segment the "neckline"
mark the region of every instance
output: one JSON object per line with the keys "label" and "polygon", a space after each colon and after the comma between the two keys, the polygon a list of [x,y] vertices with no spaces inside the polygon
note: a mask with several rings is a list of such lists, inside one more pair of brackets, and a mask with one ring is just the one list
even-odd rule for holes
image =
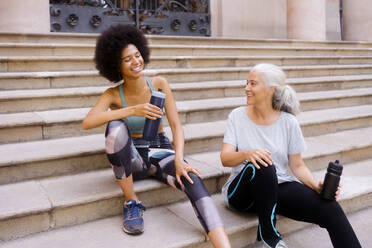
{"label": "neckline", "polygon": [[254,122],[248,115],[248,113],[246,107],[243,107],[245,117],[253,124],[258,127],[265,128],[271,127],[277,124],[282,117],[283,115],[283,111],[280,111],[280,113],[277,119],[272,123],[268,125],[261,125]]}
{"label": "neckline", "polygon": [[[123,88],[124,81],[123,83],[119,85],[119,90],[121,98],[122,105],[122,109],[123,108],[127,106],[125,99]],[[151,94],[154,90],[154,88],[149,78],[147,77],[145,77],[147,83],[150,88]]]}

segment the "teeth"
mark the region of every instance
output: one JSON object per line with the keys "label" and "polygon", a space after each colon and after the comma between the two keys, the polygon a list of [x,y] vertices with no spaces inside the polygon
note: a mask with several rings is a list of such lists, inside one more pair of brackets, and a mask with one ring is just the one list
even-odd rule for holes
{"label": "teeth", "polygon": [[141,65],[138,66],[132,69],[132,71],[137,71],[141,70],[142,66],[141,68]]}

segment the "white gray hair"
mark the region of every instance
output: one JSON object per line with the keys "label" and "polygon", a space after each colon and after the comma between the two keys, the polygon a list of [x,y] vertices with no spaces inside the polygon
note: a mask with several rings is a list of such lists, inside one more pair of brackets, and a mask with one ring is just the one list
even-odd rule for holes
{"label": "white gray hair", "polygon": [[290,86],[286,84],[286,76],[283,70],[279,67],[275,65],[266,63],[262,63],[254,66],[251,71],[255,71],[260,73],[264,82],[267,87],[275,87],[275,90],[272,101],[272,105],[274,109],[290,113],[294,115],[298,114],[300,111],[300,104],[297,98],[295,90]]}

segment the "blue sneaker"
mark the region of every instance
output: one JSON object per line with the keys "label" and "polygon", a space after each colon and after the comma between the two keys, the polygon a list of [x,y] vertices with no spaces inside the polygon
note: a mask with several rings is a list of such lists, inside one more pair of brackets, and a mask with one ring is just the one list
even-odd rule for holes
{"label": "blue sneaker", "polygon": [[128,203],[124,203],[123,212],[124,219],[123,224],[123,231],[129,234],[139,234],[143,233],[144,229],[144,222],[142,217],[143,213],[146,209],[142,204],[143,203],[139,202],[138,203],[134,200],[130,200]]}

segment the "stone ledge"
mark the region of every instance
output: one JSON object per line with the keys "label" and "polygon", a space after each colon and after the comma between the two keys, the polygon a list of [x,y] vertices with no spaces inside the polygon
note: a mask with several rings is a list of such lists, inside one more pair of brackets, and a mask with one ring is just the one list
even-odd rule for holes
{"label": "stone ledge", "polygon": [[[117,216],[70,227],[37,234],[27,237],[3,243],[2,247],[7,248],[20,247],[26,245],[41,247],[48,245],[52,242],[60,247],[67,245],[74,247],[80,246],[101,247],[110,242],[112,245],[117,244],[120,248],[123,243],[128,244],[132,242],[137,245],[144,241],[146,247],[164,247],[205,247],[207,238],[200,225],[189,202],[185,201],[147,210],[144,215],[145,221],[145,232],[143,235],[134,237],[123,234],[121,230],[121,217]],[[366,207],[370,207],[372,203],[369,196],[372,192],[372,188],[369,176],[372,172],[372,159],[350,165],[345,165],[342,180],[342,189],[339,201],[346,213],[354,212]],[[252,214],[244,215],[227,209],[222,199],[220,194],[212,196],[222,217],[226,229],[234,246],[242,246],[255,242],[257,219]],[[306,224],[293,221],[283,217],[278,216],[277,228],[282,234],[286,235],[302,227]],[[320,179],[324,176],[325,170],[315,172],[315,176]],[[365,203],[361,205],[353,204],[352,199]],[[183,231],[172,232],[171,236],[167,235],[171,230],[181,230]],[[94,236],[93,234],[98,231],[100,235]],[[183,240],[180,244],[175,240]],[[76,233],[80,234],[77,239]],[[158,237],[161,236],[160,240],[154,237]],[[172,227],[175,223],[177,227]],[[359,181],[361,184],[354,183]],[[96,237],[91,240],[92,236]],[[236,239],[238,235],[240,239]]]}

